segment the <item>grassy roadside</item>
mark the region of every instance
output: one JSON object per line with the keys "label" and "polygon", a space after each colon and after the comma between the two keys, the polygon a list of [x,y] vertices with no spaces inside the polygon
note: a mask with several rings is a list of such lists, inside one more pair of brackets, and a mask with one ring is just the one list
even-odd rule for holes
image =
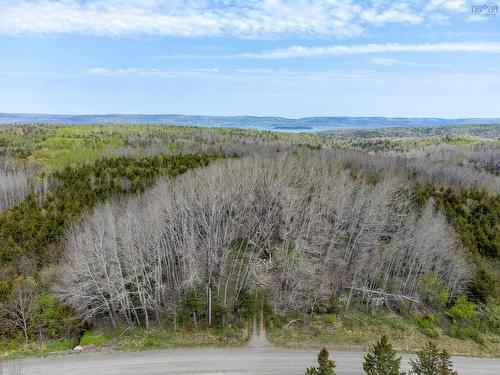
{"label": "grassy roadside", "polygon": [[[179,328],[175,330],[169,327],[156,326],[146,330],[140,327],[125,327],[114,329],[102,329],[85,332],[80,341],[83,351],[88,352],[116,350],[129,351],[136,351],[154,349],[163,349],[207,346],[212,347],[232,347],[244,345],[249,338],[249,329],[245,326],[232,326],[224,328],[201,328],[195,329]],[[71,353],[73,348],[77,345],[78,340],[74,339],[47,341],[41,343],[37,341],[23,341],[12,339],[10,340],[0,340],[0,359],[19,359],[29,357],[42,357],[57,354],[66,354]]]}
{"label": "grassy roadside", "polygon": [[280,323],[269,322],[267,332],[268,338],[274,345],[289,348],[319,348],[323,347],[340,350],[365,350],[372,345],[384,334],[389,337],[394,348],[399,351],[412,353],[421,349],[430,339],[439,347],[447,350],[450,354],[455,355],[490,357],[500,357],[500,336],[491,332],[482,334],[482,343],[478,343],[470,338],[459,338],[451,337],[437,327],[437,337],[430,337],[426,336],[415,321],[414,317],[402,317],[398,315],[386,312],[377,313],[373,316],[357,312],[353,312],[338,319],[329,315],[315,317],[306,322],[299,320],[288,325]]}
{"label": "grassy roadside", "polygon": [[[412,317],[404,317],[386,312],[369,315],[358,312],[353,312],[341,318],[334,318],[330,315],[317,316],[306,321],[297,320],[287,326],[288,320],[267,319],[267,333],[269,341],[277,347],[310,349],[325,347],[329,349],[363,351],[372,345],[384,334],[388,336],[396,350],[403,352],[415,352],[421,349],[430,339],[440,348],[445,349],[453,355],[492,357],[500,357],[500,336],[493,333],[482,333],[482,343],[478,343],[469,338],[460,339],[448,336],[438,328],[438,336],[431,338],[425,335]],[[224,329],[201,327],[197,329],[181,327],[174,331],[171,327],[155,326],[147,331],[140,327],[124,327],[116,329],[101,329],[85,332],[80,342],[86,352],[119,350],[126,351],[133,351],[207,346],[212,347],[233,347],[245,345],[250,336],[250,324],[239,326],[228,326]],[[69,340],[49,341],[42,344],[36,341],[24,342],[18,340],[0,341],[0,359],[16,359],[28,357],[41,357],[56,354],[69,354],[77,342],[74,338]]]}

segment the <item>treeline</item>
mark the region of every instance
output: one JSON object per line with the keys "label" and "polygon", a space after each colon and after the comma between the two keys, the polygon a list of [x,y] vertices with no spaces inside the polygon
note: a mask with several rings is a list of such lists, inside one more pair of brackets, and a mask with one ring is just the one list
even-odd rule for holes
{"label": "treeline", "polygon": [[399,127],[372,129],[350,129],[319,132],[319,136],[323,139],[328,140],[348,140],[371,139],[407,139],[411,138],[415,139],[420,138],[441,136],[439,137],[474,136],[494,140],[500,138],[500,125],[471,125],[467,126],[437,126],[415,127]]}
{"label": "treeline", "polygon": [[301,134],[282,133],[244,129],[220,128],[200,128],[187,126],[156,126],[92,125],[83,126],[39,125],[23,125],[21,126],[1,126],[0,131],[0,154],[5,154],[20,159],[26,159],[41,165],[51,167],[60,167],[70,160],[77,161],[85,161],[94,160],[100,157],[113,155],[117,156],[123,152],[139,155],[151,155],[163,153],[176,153],[181,149],[188,153],[188,148],[206,148],[210,147],[212,151],[223,146],[240,143],[259,145],[266,144],[281,145],[320,144],[314,133]]}
{"label": "treeline", "polygon": [[345,170],[343,161],[321,153],[305,155],[289,155],[266,158],[253,157],[221,162],[183,175],[172,181],[161,181],[152,189],[137,197],[107,203],[99,206],[79,225],[73,227],[68,236],[66,262],[60,273],[57,295],[90,321],[106,318],[115,326],[119,320],[148,326],[152,320],[165,320],[176,323],[178,318],[191,320],[195,325],[202,316],[209,325],[237,320],[252,296],[257,296],[277,313],[283,314],[294,311],[326,313],[333,300],[342,300],[347,307],[354,301],[397,306],[402,303],[417,304],[424,301],[421,286],[424,279],[434,276],[438,281],[430,288],[439,287],[451,301],[464,289],[468,274],[462,251],[445,219],[429,204],[422,210],[416,210],[409,187],[389,174],[376,182]]}
{"label": "treeline", "polygon": [[457,192],[450,188],[438,188],[428,185],[423,188],[417,185],[415,190],[418,201],[423,204],[430,198],[434,199],[437,205],[451,222],[460,236],[463,242],[473,255],[479,255],[494,258],[500,258],[500,233],[499,229],[500,219],[500,196],[490,194],[484,190],[476,189],[467,189],[461,192]]}
{"label": "treeline", "polygon": [[50,270],[50,266],[58,263],[64,254],[64,249],[61,242],[70,224],[78,220],[89,209],[99,203],[116,196],[141,192],[153,183],[158,175],[176,176],[192,168],[206,165],[217,157],[210,155],[189,155],[170,156],[160,155],[135,159],[123,157],[101,159],[91,164],[65,168],[50,175],[54,185],[53,189],[45,194],[30,193],[27,198],[0,215],[0,306],[2,310],[0,316],[2,320],[0,334],[14,330],[20,317],[26,316],[20,320],[28,320],[27,309],[33,310],[36,304],[43,310],[43,302],[50,305],[52,310],[62,309],[48,292],[51,284],[46,270]]}
{"label": "treeline", "polygon": [[480,172],[486,172],[498,176],[500,172],[500,158],[498,158],[500,151],[500,144],[496,143],[485,143],[483,144],[475,144],[468,146],[454,146],[447,144],[438,144],[431,146],[416,148],[403,154],[406,157],[414,159],[424,159],[428,162],[439,164],[445,164],[470,168]]}
{"label": "treeline", "polygon": [[[472,140],[473,144],[459,142],[454,146],[454,140],[421,138],[434,133],[448,132],[452,135],[496,136],[500,126],[410,128],[342,131],[322,133],[288,133],[222,128],[206,128],[163,126],[97,126],[20,126],[2,127],[0,134],[0,153],[27,159],[31,162],[49,169],[58,168],[69,163],[86,162],[105,156],[130,156],[189,153],[214,153],[232,156],[264,155],[269,156],[281,152],[299,153],[321,149],[331,152],[351,163],[357,163],[369,173],[370,169],[386,171],[390,169],[407,175],[411,181],[460,189],[481,188],[495,194],[500,193],[500,181],[498,159],[500,145],[480,139]],[[368,151],[380,151],[376,154],[352,150],[359,149],[353,142],[373,142],[373,148],[368,145],[360,148]]]}
{"label": "treeline", "polygon": [[500,258],[500,195],[494,195],[480,189],[467,189],[459,192],[449,188],[439,188],[429,185],[424,187],[417,185],[415,189],[415,195],[417,202],[421,205],[426,204],[429,200],[433,200],[440,211],[444,213],[470,254],[469,258],[474,266],[472,275],[468,288],[469,297],[476,302],[484,304],[490,302],[498,301],[500,288],[500,274],[494,265]]}

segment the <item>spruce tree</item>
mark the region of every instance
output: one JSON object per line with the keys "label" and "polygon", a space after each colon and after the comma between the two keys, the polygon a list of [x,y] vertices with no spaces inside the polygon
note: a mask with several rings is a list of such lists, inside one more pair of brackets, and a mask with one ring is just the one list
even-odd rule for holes
{"label": "spruce tree", "polygon": [[319,367],[312,367],[307,369],[305,375],[335,375],[334,369],[336,366],[335,362],[329,359],[329,353],[324,347],[320,352],[318,356],[318,361]]}
{"label": "spruce tree", "polygon": [[404,373],[400,371],[400,367],[401,357],[396,357],[396,353],[392,346],[388,341],[388,338],[384,335],[370,350],[364,358],[363,368],[366,374],[371,375],[404,375]]}
{"label": "spruce tree", "polygon": [[453,368],[449,353],[445,350],[443,350],[439,355],[440,370],[439,375],[457,375],[457,372],[453,370]]}
{"label": "spruce tree", "polygon": [[454,375],[458,374],[453,369],[449,354],[444,350],[440,353],[435,344],[429,341],[423,349],[417,353],[418,357],[416,361],[411,360],[410,364],[412,368],[412,373],[419,375]]}
{"label": "spruce tree", "polygon": [[439,374],[439,352],[436,346],[432,342],[428,342],[424,349],[420,350],[417,354],[417,361],[410,360],[410,364],[412,368],[412,373],[419,375],[430,375]]}

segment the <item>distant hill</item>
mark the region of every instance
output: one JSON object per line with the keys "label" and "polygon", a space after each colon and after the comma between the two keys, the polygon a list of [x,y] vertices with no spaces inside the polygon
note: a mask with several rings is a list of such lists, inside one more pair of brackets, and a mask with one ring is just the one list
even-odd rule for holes
{"label": "distant hill", "polygon": [[168,114],[162,115],[119,114],[99,115],[68,115],[0,113],[0,124],[121,124],[152,124],[212,127],[232,127],[237,128],[295,132],[308,131],[322,131],[340,129],[366,129],[396,127],[414,127],[460,125],[500,124],[500,118],[462,118],[456,119],[434,118],[400,118],[378,117],[308,117],[297,119],[293,119],[281,117],[229,116],[207,116]]}

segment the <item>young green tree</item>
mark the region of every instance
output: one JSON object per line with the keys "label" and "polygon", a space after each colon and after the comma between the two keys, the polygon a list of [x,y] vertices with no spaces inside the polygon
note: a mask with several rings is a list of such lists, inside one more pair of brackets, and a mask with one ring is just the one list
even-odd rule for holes
{"label": "young green tree", "polygon": [[440,375],[457,375],[457,372],[453,370],[453,368],[449,353],[445,350],[444,350],[439,354],[440,366]]}
{"label": "young green tree", "polygon": [[329,353],[324,347],[320,352],[318,356],[318,361],[319,367],[312,367],[307,369],[305,375],[335,375],[334,369],[336,366],[335,362],[329,359]]}
{"label": "young green tree", "polygon": [[453,371],[452,365],[449,354],[444,350],[440,352],[434,343],[428,342],[425,347],[417,353],[418,357],[416,361],[410,359],[410,364],[412,368],[412,373],[418,375],[457,375],[456,371]]}
{"label": "young green tree", "polygon": [[363,368],[366,374],[371,375],[404,375],[404,373],[400,371],[400,367],[401,357],[396,357],[396,353],[389,342],[387,336],[384,335],[370,350],[364,358]]}

